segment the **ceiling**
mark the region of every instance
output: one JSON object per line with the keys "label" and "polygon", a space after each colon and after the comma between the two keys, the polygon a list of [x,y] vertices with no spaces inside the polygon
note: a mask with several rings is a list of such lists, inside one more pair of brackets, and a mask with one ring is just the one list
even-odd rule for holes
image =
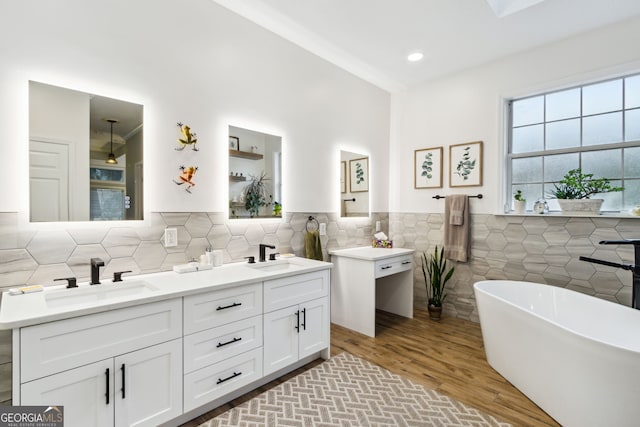
{"label": "ceiling", "polygon": [[117,120],[113,126],[113,135],[114,151],[117,151],[119,146],[126,144],[126,141],[138,132],[142,130],[143,116],[143,106],[137,104],[101,96],[90,95],[90,135],[91,151],[107,153],[111,152],[111,126],[107,119]]}
{"label": "ceiling", "polygon": [[[399,91],[440,76],[492,61],[516,53],[640,15],[640,0],[212,0],[371,83],[391,92]],[[405,56],[414,51],[421,51],[426,56],[418,63],[408,62]]]}

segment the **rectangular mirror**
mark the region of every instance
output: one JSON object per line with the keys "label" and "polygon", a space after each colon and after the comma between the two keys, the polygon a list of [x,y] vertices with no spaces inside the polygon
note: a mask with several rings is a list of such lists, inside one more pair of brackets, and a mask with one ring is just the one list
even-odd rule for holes
{"label": "rectangular mirror", "polygon": [[340,151],[340,217],[369,217],[369,160],[368,156],[356,153],[345,151]]}
{"label": "rectangular mirror", "polygon": [[30,221],[35,222],[76,221],[143,220],[143,106],[128,102],[36,82],[29,81],[29,139]]}
{"label": "rectangular mirror", "polygon": [[282,159],[282,137],[237,127],[229,126],[229,218],[278,218],[282,216],[282,175],[281,171]]}

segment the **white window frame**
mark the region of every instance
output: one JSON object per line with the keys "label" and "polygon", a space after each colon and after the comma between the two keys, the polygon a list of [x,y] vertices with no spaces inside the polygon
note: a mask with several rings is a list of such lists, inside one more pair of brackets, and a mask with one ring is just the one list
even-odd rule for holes
{"label": "white window frame", "polygon": [[[611,178],[613,185],[623,185],[625,180],[638,180],[638,178],[624,178],[624,148],[640,147],[640,139],[625,141],[625,111],[638,110],[638,107],[626,108],[625,103],[625,79],[640,76],[637,72],[610,78],[600,79],[586,83],[568,86],[558,89],[541,91],[534,94],[522,96],[515,96],[504,99],[505,140],[504,147],[505,152],[504,161],[505,177],[504,181],[505,195],[504,213],[513,213],[513,198],[514,190],[512,164],[512,159],[540,157],[559,154],[579,153],[617,149],[621,149],[623,170],[621,179]],[[580,119],[580,145],[576,147],[556,149],[544,149],[530,152],[512,153],[513,125],[513,112],[512,108],[513,102],[543,96],[543,97],[572,89],[580,89],[580,115],[576,118]],[[622,109],[594,114],[583,114],[582,107],[583,90],[585,87],[617,80],[622,80]],[[622,141],[595,145],[583,145],[582,122],[583,118],[608,114],[614,112],[621,112],[622,118]],[[545,181],[543,164],[541,184],[544,192],[545,185],[554,182]],[[545,129],[547,123],[552,123],[560,120],[546,120],[546,115],[540,123]],[[528,200],[528,213],[532,213],[531,210],[536,200]],[[622,208],[625,209],[624,191],[622,191]],[[551,199],[547,194],[541,194],[540,198]],[[544,134],[544,145],[546,145],[546,130]],[[579,156],[579,165],[583,164],[580,156]],[[609,212],[618,213],[622,211],[618,210]],[[617,184],[620,180],[622,184]]]}

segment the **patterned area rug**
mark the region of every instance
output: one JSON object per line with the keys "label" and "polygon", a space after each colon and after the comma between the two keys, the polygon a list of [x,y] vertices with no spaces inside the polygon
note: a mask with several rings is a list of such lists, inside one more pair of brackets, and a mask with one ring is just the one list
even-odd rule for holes
{"label": "patterned area rug", "polygon": [[325,362],[204,423],[199,427],[248,426],[323,426],[475,426],[511,426],[477,410],[347,353],[342,353]]}

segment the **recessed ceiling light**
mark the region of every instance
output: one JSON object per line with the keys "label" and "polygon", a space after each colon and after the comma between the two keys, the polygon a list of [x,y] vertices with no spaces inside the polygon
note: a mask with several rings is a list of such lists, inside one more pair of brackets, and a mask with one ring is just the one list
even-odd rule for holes
{"label": "recessed ceiling light", "polygon": [[424,54],[421,52],[415,52],[411,53],[407,56],[407,60],[411,62],[416,62],[421,60],[424,58]]}

